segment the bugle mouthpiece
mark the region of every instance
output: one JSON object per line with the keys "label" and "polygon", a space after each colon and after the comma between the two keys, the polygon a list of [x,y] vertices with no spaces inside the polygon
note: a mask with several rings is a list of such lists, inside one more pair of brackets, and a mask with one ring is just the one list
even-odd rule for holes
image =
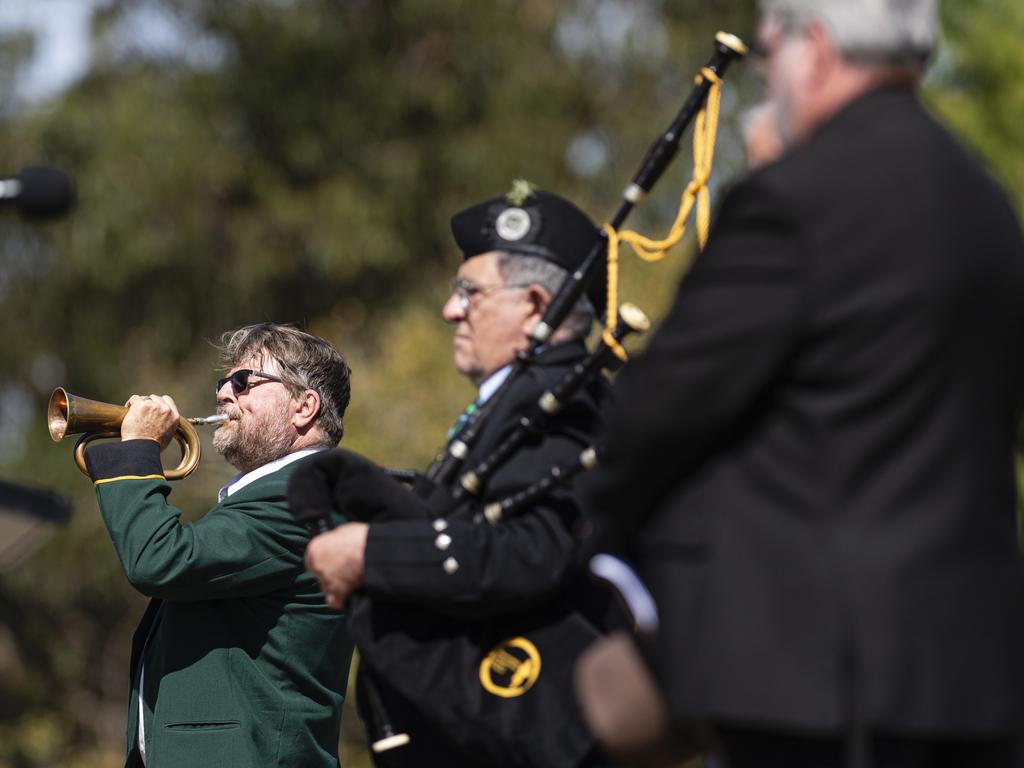
{"label": "bugle mouthpiece", "polygon": [[187,420],[190,424],[197,425],[213,425],[222,423],[230,419],[229,414],[216,414],[204,417],[198,417],[188,418]]}

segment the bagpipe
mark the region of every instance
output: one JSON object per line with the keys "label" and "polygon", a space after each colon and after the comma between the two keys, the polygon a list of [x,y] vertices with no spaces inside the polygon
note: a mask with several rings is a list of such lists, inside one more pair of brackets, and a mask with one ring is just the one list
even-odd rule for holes
{"label": "bagpipe", "polygon": [[[594,243],[582,264],[563,282],[502,385],[467,421],[424,475],[406,470],[385,470],[344,451],[332,469],[310,460],[307,473],[325,472],[315,493],[289,500],[296,518],[318,533],[345,519],[380,522],[395,518],[395,510],[406,509],[410,518],[435,522],[435,530],[443,531],[446,511],[474,509],[473,523],[496,526],[528,510],[598,462],[598,448],[586,446],[575,462],[552,465],[548,472],[511,493],[495,494],[489,484],[503,466],[558,425],[565,408],[604,371],[618,367],[628,359],[621,342],[631,333],[644,333],[650,325],[646,315],[632,304],[617,305],[617,261],[620,242],[627,242],[643,259],[656,260],[681,239],[686,219],[696,206],[699,239],[704,244],[709,216],[707,181],[710,174],[722,77],[730,64],[746,54],[746,46],[733,35],[718,33],[714,52],[674,120],[650,147],[610,222],[595,232]],[[564,601],[556,599],[506,620],[447,621],[423,605],[377,601],[358,591],[349,598],[346,609],[349,630],[361,654],[360,698],[376,758],[383,765],[403,765],[402,748],[419,738],[392,725],[392,710],[416,709],[464,753],[475,755],[476,762],[508,765],[575,764],[592,743],[572,695],[574,661],[603,634]],[[493,448],[467,465],[486,425],[540,357],[596,273],[607,264],[608,288],[604,330],[595,349],[573,365],[555,385],[546,387]],[[620,229],[633,208],[650,192],[678,152],[682,135],[695,119],[694,177],[684,191],[679,213],[668,237],[658,242]],[[330,491],[345,487],[345,506],[341,510]]]}
{"label": "bagpipe", "polygon": [[[745,44],[735,36],[721,31],[715,37],[715,52],[696,77],[695,85],[670,125],[652,143],[634,176],[625,189],[619,207],[609,223],[595,233],[595,241],[585,260],[564,282],[532,332],[527,348],[518,354],[510,374],[496,392],[467,421],[456,438],[449,442],[441,458],[426,471],[426,479],[445,489],[459,476],[452,494],[457,501],[464,494],[479,495],[490,475],[513,453],[526,434],[536,431],[544,419],[529,418],[522,426],[523,435],[510,436],[508,448],[463,473],[463,464],[488,418],[517,379],[534,363],[539,350],[562,324],[599,269],[608,264],[608,297],[605,309],[606,325],[585,377],[575,377],[558,388],[565,398],[611,363],[619,364],[629,359],[621,345],[621,334],[646,330],[649,324],[640,310],[629,304],[617,309],[617,270],[619,243],[624,240],[644,259],[654,262],[681,239],[688,216],[696,203],[700,242],[703,246],[711,213],[707,183],[710,174],[716,132],[719,94],[723,77],[730,64],[748,53]],[[659,242],[633,232],[621,232],[621,227],[634,208],[647,196],[679,151],[682,136],[696,117],[698,123],[694,138],[694,178],[684,191],[681,207],[668,237]],[[541,482],[549,490],[558,476],[569,480],[571,473],[553,469],[553,477]],[[582,462],[577,472],[595,466],[596,455],[590,455],[591,460]],[[540,488],[530,493],[530,500],[537,498]]]}

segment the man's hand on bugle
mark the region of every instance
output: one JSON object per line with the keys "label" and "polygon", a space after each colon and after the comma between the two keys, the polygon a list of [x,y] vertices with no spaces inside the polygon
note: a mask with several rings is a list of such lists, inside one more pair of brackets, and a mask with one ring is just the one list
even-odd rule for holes
{"label": "man's hand on bugle", "polygon": [[169,395],[133,395],[126,403],[129,409],[122,422],[120,431],[122,441],[133,439],[151,439],[158,443],[162,451],[168,446],[179,426],[180,416],[174,401]]}

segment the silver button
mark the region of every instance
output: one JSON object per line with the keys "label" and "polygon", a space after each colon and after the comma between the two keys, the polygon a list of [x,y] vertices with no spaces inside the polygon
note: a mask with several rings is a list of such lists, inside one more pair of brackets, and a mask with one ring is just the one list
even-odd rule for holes
{"label": "silver button", "polygon": [[447,533],[440,533],[435,540],[435,547],[443,551],[448,549],[453,541]]}
{"label": "silver button", "polygon": [[432,526],[435,531],[440,532],[445,530],[448,526],[447,521],[443,519],[439,518],[433,521]]}
{"label": "silver button", "polygon": [[443,562],[442,567],[445,572],[450,575],[455,573],[459,568],[459,564],[457,560],[453,557],[449,557]]}

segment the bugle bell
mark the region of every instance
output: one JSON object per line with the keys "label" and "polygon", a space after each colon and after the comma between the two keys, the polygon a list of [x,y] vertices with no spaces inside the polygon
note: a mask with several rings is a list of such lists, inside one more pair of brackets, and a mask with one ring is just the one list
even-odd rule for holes
{"label": "bugle bell", "polygon": [[[94,440],[119,437],[121,424],[128,411],[128,407],[92,400],[69,393],[64,388],[56,388],[51,396],[48,406],[48,427],[51,438],[57,442],[67,435],[81,434],[74,448],[74,461],[83,474],[89,475],[83,452],[87,445]],[[180,480],[192,473],[198,466],[201,456],[201,445],[194,424],[215,424],[227,420],[227,414],[218,414],[213,416],[198,418],[181,418],[174,437],[182,449],[182,460],[175,469],[164,471],[167,480]]]}

